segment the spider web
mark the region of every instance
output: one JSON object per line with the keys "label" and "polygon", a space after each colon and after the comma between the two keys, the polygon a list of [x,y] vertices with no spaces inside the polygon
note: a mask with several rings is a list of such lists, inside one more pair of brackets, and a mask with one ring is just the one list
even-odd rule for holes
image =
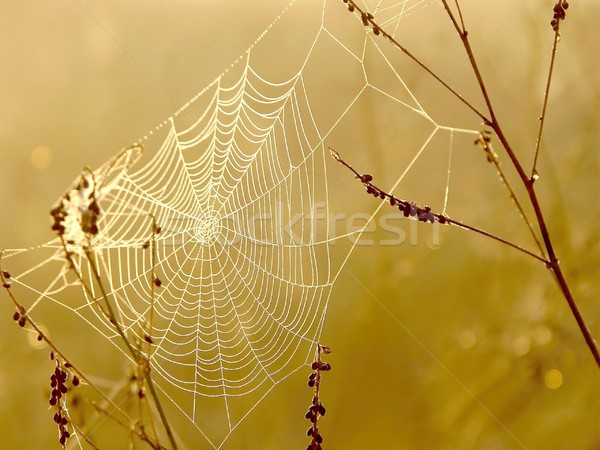
{"label": "spider web", "polygon": [[[322,331],[332,286],[365,229],[382,205],[352,230],[332,218],[350,206],[344,196],[331,190],[332,164],[328,148],[342,142],[365,142],[375,134],[381,142],[396,133],[398,122],[408,123],[414,139],[397,158],[395,188],[429,148],[443,148],[443,183],[438,205],[440,212],[447,208],[451,152],[455,135],[472,132],[438,124],[404,83],[399,56],[346,12],[342,1],[326,1],[317,6],[290,4],[268,29],[235,63],[173,115],[127,149],[93,172],[101,213],[98,232],[92,247],[108,296],[127,335],[142,339],[147,329],[154,343],[150,358],[155,381],[165,397],[187,418],[214,448],[220,448],[243,419],[274,386],[311,362]],[[102,294],[95,285],[92,271],[79,246],[73,245],[75,264],[93,290],[88,294],[70,273],[61,244],[55,240],[34,249],[6,251],[4,267],[18,266],[16,260],[36,252],[43,261],[19,272],[11,271],[15,285],[31,293],[27,308],[33,319],[46,302],[65,308],[79,325],[84,322],[128,357],[114,328],[98,307]],[[416,0],[365,5],[391,34],[401,33],[404,18],[431,3]],[[356,123],[365,123],[364,112],[377,103],[380,130],[360,130]],[[155,239],[155,253],[149,247],[155,222],[162,229]],[[302,25],[290,43],[284,36],[301,21]],[[161,287],[155,286],[154,277],[161,279]]]}

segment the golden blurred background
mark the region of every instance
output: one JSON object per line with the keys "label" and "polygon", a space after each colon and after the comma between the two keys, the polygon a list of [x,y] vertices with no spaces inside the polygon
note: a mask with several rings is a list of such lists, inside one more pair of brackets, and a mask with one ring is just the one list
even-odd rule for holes
{"label": "golden blurred background", "polygon": [[[322,399],[328,411],[320,424],[326,449],[600,449],[600,377],[574,321],[549,272],[537,262],[506,247],[458,229],[441,228],[437,237],[426,224],[406,224],[403,228],[411,238],[399,245],[383,245],[385,230],[369,232],[374,244],[357,246],[333,288],[321,341],[334,351],[327,359],[334,369],[323,377]],[[288,0],[209,2],[176,1],[39,3],[26,0],[5,3],[0,20],[0,118],[0,186],[3,204],[0,214],[0,248],[26,248],[52,239],[48,211],[84,166],[95,168],[164,120],[236,60],[287,6]],[[593,335],[600,337],[599,280],[600,110],[599,42],[593,18],[600,17],[600,4],[587,0],[574,2],[563,27],[540,162],[540,194],[561,263]],[[518,155],[530,166],[553,36],[549,23],[553,2],[461,1],[473,46],[499,117]],[[53,369],[46,348],[12,322],[13,306],[2,293],[0,403],[3,449],[59,448],[51,411],[47,408],[48,378]],[[405,169],[408,161],[425,137],[414,118],[396,116],[396,106],[372,95],[354,109],[326,141],[362,172],[372,173],[380,187],[390,188]],[[527,233],[496,174],[470,136],[454,135],[447,210],[451,216],[531,246]],[[296,1],[252,52],[257,68],[277,81],[294,76],[324,18],[326,28],[356,50],[365,39],[360,20],[348,14],[342,1]],[[222,449],[297,449],[308,445],[304,415],[313,395],[306,385],[308,366],[279,384],[230,435]],[[478,106],[483,104],[458,39],[438,2],[425,2],[401,20],[397,38]],[[362,82],[360,71],[331,46],[314,49],[314,61],[305,74],[316,119],[326,124]],[[479,121],[398,51],[382,46],[391,64],[436,123],[479,131]],[[402,181],[396,195],[441,207],[445,193],[449,137],[437,140]],[[373,213],[378,205],[335,161],[329,161],[328,183],[338,211]],[[38,318],[58,342],[78,343],[82,354],[96,347],[84,330],[65,328],[56,316]],[[399,99],[406,95],[394,74],[376,57],[364,60],[368,75]],[[97,349],[98,378],[127,370],[123,362],[112,363],[114,352]],[[95,435],[108,448],[128,448],[128,437],[101,426]],[[188,440],[182,448],[209,448],[203,439],[178,422]],[[507,159],[502,164],[514,179]]]}

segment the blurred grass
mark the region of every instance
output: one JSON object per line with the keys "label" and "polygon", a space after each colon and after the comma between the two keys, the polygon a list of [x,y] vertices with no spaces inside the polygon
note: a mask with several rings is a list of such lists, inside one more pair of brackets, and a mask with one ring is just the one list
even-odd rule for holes
{"label": "blurred grass", "polygon": [[[428,229],[419,224],[417,245],[358,247],[334,287],[322,341],[331,346],[333,371],[325,376],[322,397],[328,412],[321,424],[326,448],[455,449],[600,449],[598,373],[569,312],[546,269],[516,253],[461,230],[443,228],[440,247],[427,246]],[[47,211],[85,164],[94,168],[171,114],[179,104],[213,79],[257,37],[285,2],[211,4],[147,2],[142,11],[137,4],[110,1],[93,7],[93,14],[173,95],[166,93],[75,3],[11,2],[0,19],[1,56],[5,66],[0,72],[0,188],[4,198],[0,219],[0,248],[28,246],[51,239]],[[574,4],[564,25],[541,160],[540,195],[561,260],[585,318],[597,338],[600,334],[598,274],[600,170],[599,133],[600,85],[596,56],[600,50],[593,19],[600,13],[598,2],[582,1]],[[497,112],[520,156],[530,161],[551,41],[550,5],[511,1],[463,5]],[[1,342],[0,407],[3,447],[24,449],[57,448],[56,430],[46,406],[47,380],[52,369],[46,350],[34,350],[26,334],[11,322],[12,307],[4,300],[0,308],[4,323]],[[299,371],[276,388],[236,430],[223,448],[264,449],[306,447],[304,412],[312,397],[305,383],[308,371]],[[456,145],[449,204],[465,218],[529,242],[490,166],[474,147]],[[475,98],[475,89],[458,47],[447,43],[455,38],[434,4],[406,22],[415,29],[405,37],[443,74],[456,70],[448,80]],[[363,111],[364,145],[340,140],[346,159],[359,162],[382,141],[376,104]],[[401,170],[391,145],[380,148],[360,166],[388,186]],[[344,190],[349,202],[370,213],[376,206],[353,180],[331,179],[332,189]],[[437,121],[465,121],[443,97],[429,104]],[[401,66],[416,93],[424,95],[433,87],[423,73]],[[418,192],[419,185],[436,183],[443,188],[445,180],[429,179],[426,167],[414,171],[405,188]],[[65,329],[51,314],[43,322],[66,340],[81,336],[78,329]],[[35,168],[31,154],[39,145],[50,148],[52,159],[44,169]],[[559,370],[564,380],[557,390],[546,385],[551,370]],[[339,4],[339,25],[361,27]],[[103,354],[107,372],[126,372],[124,367],[111,367],[111,353]],[[275,28],[274,33],[294,45],[284,28]],[[126,448],[125,441],[111,442],[111,448]],[[110,442],[109,427],[98,433]]]}

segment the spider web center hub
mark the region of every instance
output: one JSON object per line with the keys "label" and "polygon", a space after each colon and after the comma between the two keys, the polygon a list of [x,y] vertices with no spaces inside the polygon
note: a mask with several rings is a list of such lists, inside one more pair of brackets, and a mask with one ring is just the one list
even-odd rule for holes
{"label": "spider web center hub", "polygon": [[202,215],[197,219],[192,230],[192,235],[195,240],[202,245],[210,245],[216,240],[220,233],[221,227],[221,220],[218,214],[213,211],[202,213]]}

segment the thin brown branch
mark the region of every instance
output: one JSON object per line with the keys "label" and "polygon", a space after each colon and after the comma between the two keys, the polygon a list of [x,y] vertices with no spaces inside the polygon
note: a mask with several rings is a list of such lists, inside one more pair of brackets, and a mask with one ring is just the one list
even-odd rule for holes
{"label": "thin brown branch", "polygon": [[526,184],[528,194],[532,204],[539,226],[545,246],[547,250],[550,263],[548,267],[551,269],[560,288],[578,325],[587,345],[591,352],[598,367],[600,368],[600,351],[597,343],[593,337],[579,310],[571,290],[562,271],[558,258],[555,252],[540,204],[533,183]]}
{"label": "thin brown branch", "polygon": [[[28,323],[41,339],[50,347],[56,358],[60,358],[64,363],[68,365],[69,370],[76,374],[84,383],[92,389],[109,405],[122,414],[131,422],[134,420],[125,414],[115,402],[111,399],[99,388],[91,380],[86,374],[68,359],[66,355],[61,351],[28,314],[25,307],[18,301],[14,294],[10,285],[10,280],[5,276],[8,272],[2,269],[2,258],[3,250],[0,250],[0,279],[9,297],[25,321],[24,323]],[[102,411],[111,420],[127,429],[131,428],[113,414],[109,413],[95,403],[91,402],[94,406],[96,410]],[[94,445],[83,432],[82,436],[90,445]],[[136,431],[140,439],[148,441],[140,433]],[[70,423],[80,432],[80,428],[73,422]],[[162,448],[162,447],[151,444],[155,448]]]}
{"label": "thin brown branch", "polygon": [[515,205],[526,224],[541,254],[545,257],[545,251],[534,229],[531,221],[525,211],[512,186],[505,174],[501,166],[498,156],[492,146],[489,132],[484,131],[480,133],[480,138],[475,141],[484,151],[486,154],[487,160],[494,165],[503,185],[504,185],[509,192],[510,198]]}
{"label": "thin brown branch", "polygon": [[492,239],[528,255],[549,266],[550,261],[543,257],[521,246],[489,232],[454,219],[442,214],[432,212],[430,207],[420,205],[419,203],[401,199],[393,195],[378,187],[372,183],[373,177],[368,174],[360,174],[349,164],[333,149],[329,148],[333,158],[354,173],[355,177],[364,185],[368,194],[380,199],[389,201],[390,205],[397,208],[406,217],[411,217],[422,222],[427,222],[453,225],[476,233]]}
{"label": "thin brown branch", "polygon": [[83,429],[76,424],[72,422],[71,424],[76,431],[77,436],[81,437],[84,441],[94,449],[97,450],[101,450],[91,439],[84,431]]}
{"label": "thin brown branch", "polygon": [[352,0],[347,1],[349,12],[358,12],[361,17],[364,25],[372,27],[374,35],[380,35],[391,43],[401,51],[443,86],[462,103],[477,115],[486,124],[491,124],[491,118],[487,117],[446,82],[427,65],[401,44],[391,35],[379,26],[372,15],[362,9]]}
{"label": "thin brown branch", "polygon": [[118,419],[114,418],[113,414],[95,402],[91,400],[88,401],[97,412],[102,414],[113,421],[124,429],[132,433],[136,436],[142,441],[147,443],[151,447],[155,450],[165,450],[165,447],[160,444],[160,442],[154,440],[146,434],[142,427],[138,426],[132,426],[136,423],[132,420],[130,425]]}
{"label": "thin brown branch", "polygon": [[160,399],[154,387],[150,372],[150,368],[149,363],[143,355],[135,350],[118,322],[110,304],[108,297],[96,266],[93,260],[93,257],[88,248],[84,250],[92,269],[92,272],[107,306],[109,313],[112,319],[111,322],[125,343],[129,351],[139,365],[143,359],[147,365],[145,377],[154,402],[170,442],[174,450],[178,449],[172,430],[162,407]]}
{"label": "thin brown branch", "polygon": [[463,24],[463,31],[459,26],[450,9],[447,0],[442,0],[444,6],[450,19],[453,23],[464,47],[485,102],[490,116],[490,121],[486,124],[492,127],[503,145],[513,165],[524,183],[526,183],[528,178],[521,164],[499,125],[487,88],[476,60],[468,37],[468,33]]}
{"label": "thin brown branch", "polygon": [[462,33],[466,31],[465,23],[463,18],[462,11],[459,4],[459,0],[455,0],[455,4],[459,15],[461,26]]}
{"label": "thin brown branch", "polygon": [[554,39],[546,84],[544,94],[542,110],[541,114],[539,118],[540,122],[536,141],[534,157],[531,174],[531,181],[534,182],[540,177],[537,170],[537,164],[546,116],[549,95],[556,57],[558,47],[558,43],[560,39],[560,22],[557,23],[554,33]]}
{"label": "thin brown branch", "polygon": [[8,281],[5,277],[6,271],[2,269],[2,257],[3,251],[0,251],[0,279],[5,288],[5,290],[18,311],[22,314],[26,321],[38,334],[42,339],[51,349],[54,353],[64,361],[69,363],[70,369],[77,374],[80,379],[82,380],[101,396],[106,401],[116,408],[119,407],[111,401],[85,374],[85,373],[69,360],[67,357],[53,342],[29,315],[25,308],[16,298],[10,286],[7,287]]}

